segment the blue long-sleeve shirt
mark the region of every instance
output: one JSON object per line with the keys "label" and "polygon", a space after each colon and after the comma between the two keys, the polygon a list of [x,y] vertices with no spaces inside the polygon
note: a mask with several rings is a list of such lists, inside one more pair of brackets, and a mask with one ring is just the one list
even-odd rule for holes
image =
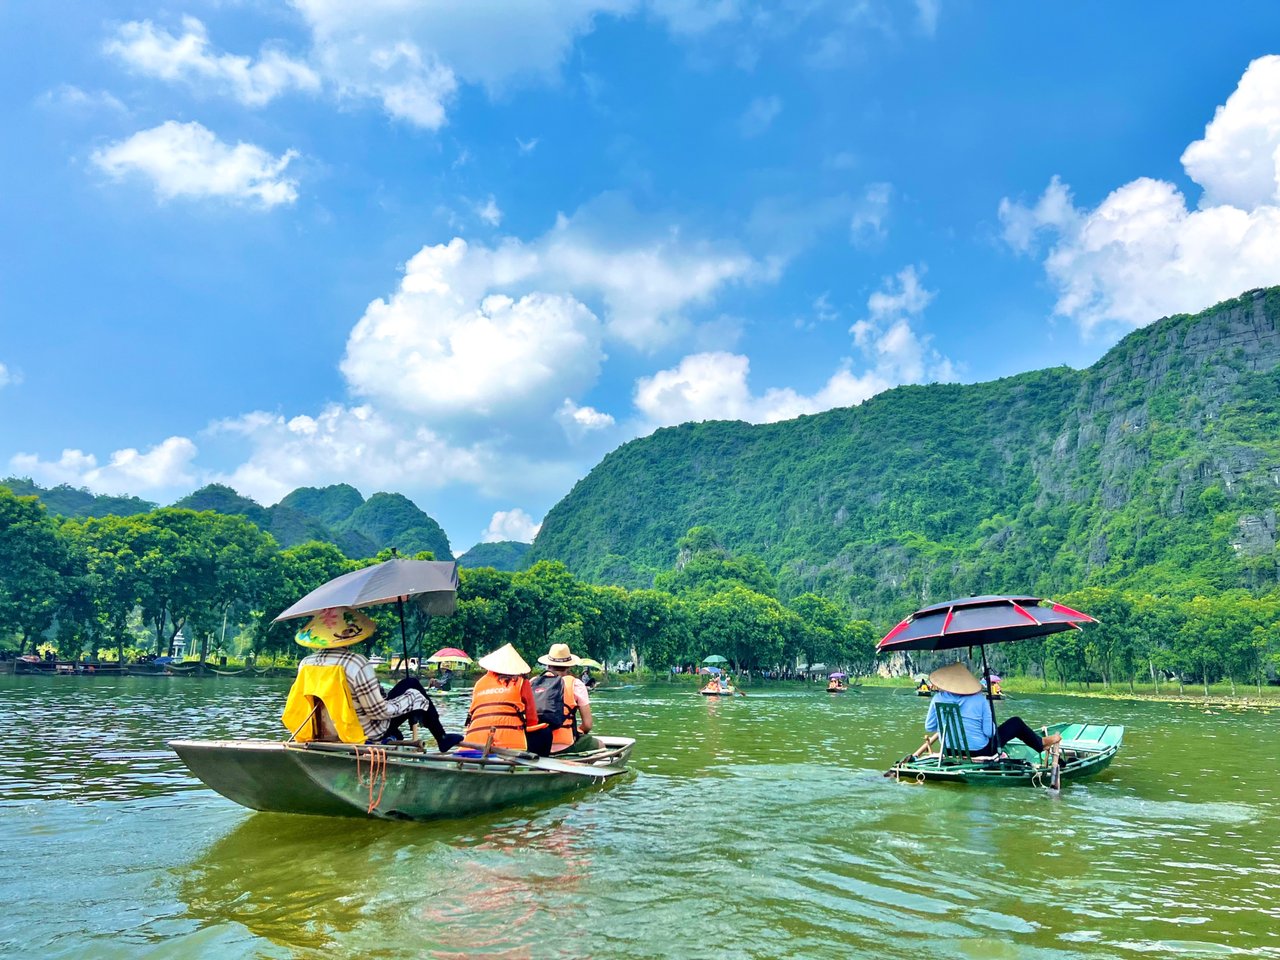
{"label": "blue long-sleeve shirt", "polygon": [[974,750],[980,749],[988,744],[995,735],[995,729],[989,704],[981,693],[968,695],[959,695],[939,690],[931,699],[925,722],[926,733],[935,733],[938,729],[938,720],[935,707],[937,703],[953,703],[959,706],[965,733],[969,749]]}

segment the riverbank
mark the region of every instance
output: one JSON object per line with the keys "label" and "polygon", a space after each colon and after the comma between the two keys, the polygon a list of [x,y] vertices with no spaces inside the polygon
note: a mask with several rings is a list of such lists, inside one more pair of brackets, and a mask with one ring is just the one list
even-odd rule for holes
{"label": "riverbank", "polygon": [[[1176,683],[1161,683],[1158,690],[1152,683],[1136,683],[1131,691],[1128,685],[1086,689],[1071,685],[1028,677],[1009,677],[1002,682],[1001,689],[1012,699],[1043,694],[1060,695],[1110,700],[1161,703],[1176,703],[1204,707],[1280,709],[1280,686],[1247,686],[1237,683],[1234,694],[1229,684],[1210,684],[1206,694],[1203,686],[1195,687],[1187,685],[1180,691]],[[864,685],[911,691],[915,687],[903,678],[868,677],[863,680]]]}

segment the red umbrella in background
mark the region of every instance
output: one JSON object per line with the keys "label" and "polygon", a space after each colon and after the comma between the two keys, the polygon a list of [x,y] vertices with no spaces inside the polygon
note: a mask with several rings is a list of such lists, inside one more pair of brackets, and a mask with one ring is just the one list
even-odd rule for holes
{"label": "red umbrella in background", "polygon": [[453,662],[458,662],[470,664],[472,660],[466,652],[458,648],[446,647],[439,650],[429,657],[426,662],[430,663]]}
{"label": "red umbrella in background", "polygon": [[901,650],[924,650],[937,651],[976,646],[980,648],[988,698],[994,723],[995,712],[985,651],[986,644],[1016,641],[1080,628],[1080,624],[1098,622],[1088,615],[1048,600],[1030,596],[1003,596],[990,595],[956,599],[920,609],[902,621],[879,641],[876,652],[891,652]]}

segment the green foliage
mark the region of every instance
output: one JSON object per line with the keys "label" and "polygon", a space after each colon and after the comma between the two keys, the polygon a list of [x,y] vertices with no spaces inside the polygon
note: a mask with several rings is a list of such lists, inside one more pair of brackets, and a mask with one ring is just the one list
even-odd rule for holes
{"label": "green foliage", "polygon": [[511,571],[521,569],[525,557],[531,548],[531,544],[515,541],[497,541],[477,544],[457,558],[460,566],[468,568],[483,567],[491,567],[498,570]]}
{"label": "green foliage", "polygon": [[[683,596],[714,592],[734,581],[785,601],[811,592],[842,602],[856,618],[894,621],[921,602],[961,595],[1029,590],[1051,595],[1090,586],[1187,598],[1235,589],[1268,592],[1280,583],[1272,517],[1280,508],[1280,488],[1273,477],[1280,449],[1280,287],[1244,295],[1195,316],[1173,316],[1129,335],[1088,371],[1056,367],[982,384],[899,387],[856,406],[774,424],[711,422],[669,427],[610,452],[546,517],[529,560],[558,559],[587,581],[664,588]],[[773,587],[715,559],[730,551],[742,566],[753,556],[777,580]],[[1241,533],[1249,523],[1273,532],[1249,539]]]}

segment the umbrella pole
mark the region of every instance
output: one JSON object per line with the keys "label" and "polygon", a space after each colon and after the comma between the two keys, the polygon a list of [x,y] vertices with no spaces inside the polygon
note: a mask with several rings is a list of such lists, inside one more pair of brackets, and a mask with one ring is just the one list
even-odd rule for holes
{"label": "umbrella pole", "polygon": [[408,654],[407,637],[404,608],[404,597],[397,597],[397,609],[399,617],[401,636],[402,634],[402,644],[403,662],[406,678],[410,676],[410,666]]}
{"label": "umbrella pole", "polygon": [[993,737],[997,739],[997,746],[1001,746],[998,742],[998,727],[991,685],[990,676],[985,650],[985,644],[979,644],[981,654],[984,678],[986,689],[986,695],[989,706],[994,730]]}

